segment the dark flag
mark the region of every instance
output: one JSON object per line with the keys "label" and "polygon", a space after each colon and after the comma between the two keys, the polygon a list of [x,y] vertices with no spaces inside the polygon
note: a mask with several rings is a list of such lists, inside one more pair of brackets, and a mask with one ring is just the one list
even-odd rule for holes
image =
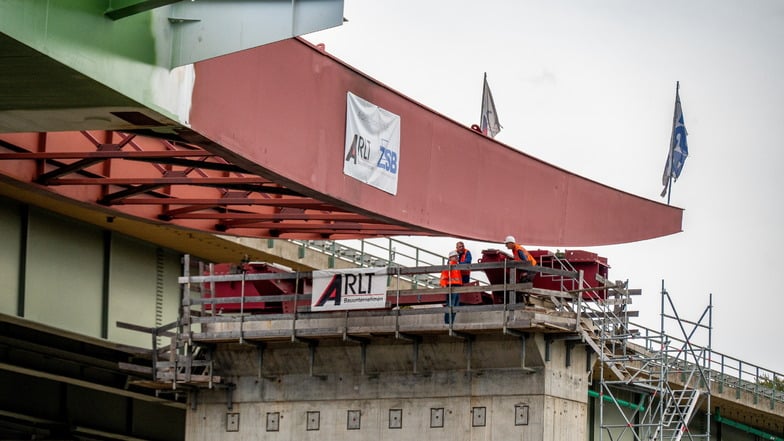
{"label": "dark flag", "polygon": [[499,121],[494,102],[487,80],[487,76],[485,72],[482,101],[480,123],[480,130],[483,134],[494,138],[500,131],[502,127]]}
{"label": "dark flag", "polygon": [[680,175],[686,159],[688,155],[687,132],[685,127],[681,104],[679,96],[679,81],[676,85],[676,94],[675,107],[673,119],[673,126],[671,136],[671,141],[661,183],[665,186],[660,196],[664,197],[671,188],[672,182],[677,180]]}

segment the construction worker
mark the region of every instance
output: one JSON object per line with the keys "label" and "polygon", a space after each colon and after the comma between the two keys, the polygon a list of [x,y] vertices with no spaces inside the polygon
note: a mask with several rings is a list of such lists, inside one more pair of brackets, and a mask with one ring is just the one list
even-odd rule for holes
{"label": "construction worker", "polygon": [[[448,265],[451,267],[441,272],[440,286],[445,287],[451,287],[462,286],[462,282],[463,278],[460,270],[454,269],[450,266],[458,264],[458,252],[455,250],[451,250],[448,256]],[[459,306],[459,293],[451,293],[447,293],[447,302],[445,306],[450,307],[454,307]],[[446,312],[444,318],[446,324],[454,323],[456,312]]]}
{"label": "construction worker", "polygon": [[[533,256],[523,247],[516,243],[515,237],[510,235],[505,238],[505,247],[512,251],[513,256],[513,260],[527,262],[527,265],[535,266],[537,262]],[[521,282],[531,282],[534,277],[529,275],[526,271],[521,274]]]}
{"label": "construction worker", "polygon": [[[456,251],[458,255],[458,264],[468,264],[472,263],[472,256],[470,250],[466,249],[462,241],[458,241],[456,244]],[[471,270],[461,270],[462,278],[462,284],[465,285],[470,282],[470,278]]]}

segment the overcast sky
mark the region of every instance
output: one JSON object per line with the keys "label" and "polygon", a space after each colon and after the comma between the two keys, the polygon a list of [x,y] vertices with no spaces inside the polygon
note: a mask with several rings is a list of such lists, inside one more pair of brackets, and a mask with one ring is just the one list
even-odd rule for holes
{"label": "overcast sky", "polygon": [[[326,43],[326,51],[409,97],[466,126],[479,122],[483,75],[486,71],[503,129],[495,140],[575,173],[636,195],[667,203],[659,195],[672,124],[676,80],[681,82],[680,93],[688,136],[689,156],[671,195],[671,204],[685,209],[682,233],[648,241],[587,249],[609,258],[611,279],[629,280],[631,288],[641,288],[644,294],[635,300],[642,324],[659,330],[662,279],[681,317],[697,321],[713,295],[713,350],[784,374],[784,313],[783,228],[784,126],[784,1],[625,1],[621,0],[571,1],[412,1],[345,0],[345,23],[340,27],[304,36],[313,43]],[[434,251],[446,253],[453,245],[453,238],[438,240],[415,239]],[[476,259],[484,248],[503,245],[466,242]],[[537,244],[524,244],[530,249],[540,248]]]}

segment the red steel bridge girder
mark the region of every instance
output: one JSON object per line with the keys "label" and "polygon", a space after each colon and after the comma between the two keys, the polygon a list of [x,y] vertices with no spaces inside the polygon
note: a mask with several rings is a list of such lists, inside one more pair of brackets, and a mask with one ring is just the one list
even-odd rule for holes
{"label": "red steel bridge girder", "polygon": [[[165,136],[139,125],[130,132],[98,131],[30,133],[0,133],[0,182],[57,197],[103,212],[189,229],[243,236],[312,239],[336,239],[404,235],[441,235],[495,242],[512,233],[523,243],[550,246],[587,246],[632,242],[681,232],[682,210],[613,189],[538,160],[461,125],[373,80],[302,40],[292,39],[196,63],[189,127],[172,126]],[[402,117],[398,193],[391,195],[343,174],[347,91]]]}
{"label": "red steel bridge girder", "polygon": [[[196,77],[190,121],[192,130],[216,144],[216,148],[242,157],[249,169],[276,176],[276,182],[286,182],[287,187],[318,199],[326,199],[341,208],[419,230],[486,241],[498,241],[513,233],[523,243],[556,246],[587,246],[632,242],[681,232],[682,210],[607,187],[541,161],[484,136],[437,113],[379,83],[300,39],[291,39],[195,64]],[[391,195],[343,174],[347,91],[401,117],[401,141],[397,195]]]}

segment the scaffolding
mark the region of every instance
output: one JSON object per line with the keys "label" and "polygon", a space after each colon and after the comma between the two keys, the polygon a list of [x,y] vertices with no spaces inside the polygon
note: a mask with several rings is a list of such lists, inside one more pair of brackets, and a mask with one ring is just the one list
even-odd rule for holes
{"label": "scaffolding", "polygon": [[[183,274],[180,278],[181,302],[177,321],[153,328],[124,324],[128,328],[152,333],[153,341],[151,381],[138,383],[161,390],[168,389],[226,387],[215,372],[213,349],[216,344],[231,341],[263,347],[265,339],[278,340],[289,338],[293,341],[314,341],[319,338],[332,338],[341,333],[344,340],[364,339],[350,335],[350,321],[356,318],[379,317],[393,317],[394,321],[383,321],[373,329],[376,334],[388,334],[403,339],[418,339],[400,329],[402,320],[430,315],[439,317],[461,311],[466,314],[498,313],[497,326],[500,332],[516,335],[533,328],[564,330],[574,329],[575,317],[554,316],[533,326],[529,320],[517,320],[516,314],[525,311],[527,305],[517,301],[514,295],[495,295],[495,293],[521,293],[530,288],[532,283],[513,282],[515,273],[523,268],[523,262],[482,263],[459,265],[453,268],[478,270],[491,269],[509,270],[510,278],[497,285],[476,283],[455,287],[401,289],[398,285],[391,289],[388,308],[379,312],[357,311],[310,312],[312,271],[288,271],[265,273],[248,273],[239,265],[228,273],[215,273],[214,264],[192,262],[188,254],[183,259]],[[395,266],[382,268],[388,277],[398,280],[412,279],[452,268],[446,265],[407,267]],[[453,336],[472,337],[452,321],[444,326],[437,322],[423,325],[427,332],[445,332]],[[453,293],[472,296],[478,303],[468,306],[442,306],[442,297]],[[249,287],[260,280],[273,282],[276,286],[287,285],[284,294],[262,294]],[[233,297],[216,296],[216,285],[227,283],[240,287]],[[270,329],[249,331],[248,326],[261,321],[275,323]],[[311,329],[302,328],[316,318],[331,323]],[[276,305],[262,313],[253,309],[261,305]],[[405,306],[420,302],[430,308],[422,309]],[[161,337],[169,338],[170,344],[161,346],[157,343]],[[216,327],[224,330],[220,331],[210,330]]]}
{"label": "scaffolding", "polygon": [[[656,331],[633,324],[630,319],[639,313],[629,309],[633,296],[640,295],[642,291],[628,288],[628,282],[618,281],[612,283],[596,274],[602,288],[591,286],[571,264],[556,253],[545,256],[541,259],[541,265],[580,274],[577,279],[566,276],[552,276],[562,290],[575,294],[575,302],[556,305],[562,309],[580,315],[577,332],[598,357],[597,366],[600,440],[669,441],[710,439],[710,398],[711,322],[712,298],[697,322],[682,319],[663,283],[661,293],[660,330]],[[702,402],[705,409],[704,433],[690,429],[689,425]],[[614,406],[613,415],[621,415],[622,420],[612,421],[606,417],[605,406]],[[706,334],[708,344],[704,348],[693,343],[698,334]],[[621,393],[638,397],[636,404],[620,397]],[[669,330],[668,324],[675,325],[675,334]]]}
{"label": "scaffolding", "polygon": [[[598,275],[595,282],[584,280],[584,274],[556,253],[540,260],[539,276],[557,281],[555,289],[540,289],[524,284],[512,284],[517,263],[500,262],[465,265],[475,271],[497,268],[513,275],[501,285],[456,288],[458,292],[483,291],[497,300],[489,304],[456,307],[463,314],[498,314],[506,317],[499,322],[499,331],[513,335],[541,328],[548,332],[571,333],[597,354],[598,363],[591,363],[594,389],[588,392],[597,399],[598,440],[670,441],[710,439],[711,421],[711,383],[720,394],[725,387],[754,394],[754,398],[770,399],[771,408],[784,400],[784,394],[768,386],[763,380],[781,378],[780,374],[722,355],[711,366],[712,299],[696,321],[685,320],[679,314],[662,281],[660,328],[655,330],[631,322],[638,313],[630,309],[633,297],[641,294],[641,290],[628,288],[628,281],[611,282]],[[226,338],[263,347],[265,337],[254,336],[242,327],[261,319],[275,322],[277,328],[287,320],[292,341],[299,339],[298,323],[314,318],[333,320],[342,331],[344,339],[352,339],[350,321],[355,316],[390,316],[390,329],[379,327],[376,331],[402,338],[415,338],[414,333],[399,331],[400,320],[426,314],[443,314],[445,310],[436,308],[416,309],[401,308],[397,303],[407,295],[411,298],[446,293],[447,289],[395,289],[389,310],[370,313],[358,311],[339,315],[310,312],[307,307],[294,307],[282,312],[271,311],[260,317],[243,306],[257,302],[287,302],[296,306],[310,298],[301,288],[308,273],[246,274],[213,274],[212,265],[192,262],[185,255],[180,318],[174,323],[157,327],[153,329],[154,355],[152,372],[154,387],[170,389],[228,387],[214,371],[212,352],[215,343],[202,327],[208,324],[232,324]],[[546,308],[553,313],[547,319],[522,326],[509,321],[515,311],[524,311],[527,305],[514,302],[514,297],[496,293],[523,293],[538,299],[539,311]],[[243,288],[256,279],[290,280],[299,288],[285,295],[251,295]],[[418,276],[444,269],[440,266],[406,268],[397,266],[386,268],[390,277]],[[238,297],[214,298],[215,283],[232,282],[242,287]],[[451,324],[446,328],[434,327],[426,332],[447,332],[451,335],[470,337],[470,330],[453,330]],[[231,314],[222,314],[219,302],[239,305],[239,310]],[[159,348],[155,343],[162,337],[170,337],[171,344]],[[737,363],[737,375],[730,364],[725,358]],[[695,341],[708,341],[701,347]],[[286,329],[279,328],[281,337]]]}
{"label": "scaffolding", "polygon": [[[629,302],[623,291],[616,289],[617,296],[598,300],[590,304],[593,309],[584,311],[584,315],[591,314],[595,316],[590,334],[584,321],[585,338],[591,338],[600,349],[598,369],[600,440],[670,441],[710,439],[711,386],[711,327],[712,297],[697,322],[682,319],[662,282],[660,331],[645,328],[643,334],[619,313]],[[617,396],[621,390],[640,397],[636,406],[623,406],[624,400]],[[621,415],[623,421],[606,421],[606,406],[614,406],[616,415]],[[705,423],[690,425],[700,406],[704,408]],[[693,342],[700,335],[707,337],[707,345],[702,347]],[[677,333],[681,338],[672,338],[672,333]],[[676,328],[670,332],[668,325]]]}

